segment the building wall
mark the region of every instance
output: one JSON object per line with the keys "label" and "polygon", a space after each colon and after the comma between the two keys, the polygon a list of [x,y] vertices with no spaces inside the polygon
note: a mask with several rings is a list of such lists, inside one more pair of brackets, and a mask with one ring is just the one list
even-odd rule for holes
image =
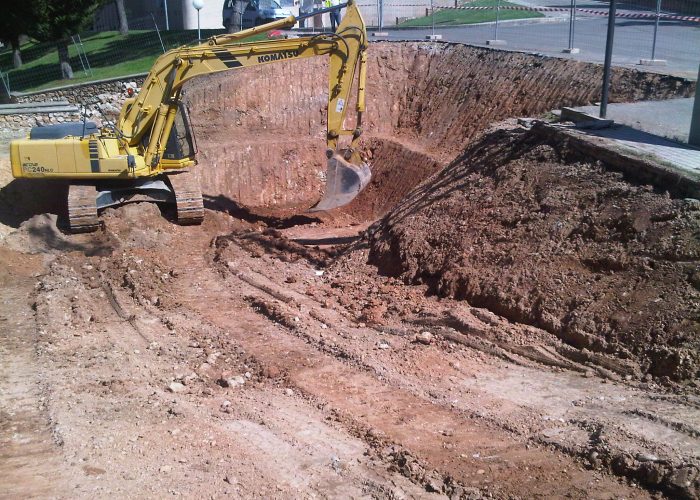
{"label": "building wall", "polygon": [[[203,29],[214,29],[223,28],[222,11],[224,0],[204,0],[204,6],[200,12],[200,27]],[[179,0],[182,11],[182,25],[183,29],[197,29],[197,12],[192,5],[191,0]],[[171,0],[174,4],[177,0]]]}
{"label": "building wall", "polygon": [[[197,12],[192,5],[191,0],[124,0],[131,29],[152,29],[154,17],[160,29],[165,29],[165,12],[164,3],[167,1],[169,25],[170,29],[197,29]],[[402,6],[388,0],[384,0],[385,5],[383,18],[384,26],[393,26],[397,21],[425,15],[430,6],[430,0],[403,0],[399,2],[407,5]],[[223,0],[204,0],[204,6],[200,12],[200,28],[205,29],[223,29],[222,16]],[[107,3],[95,15],[94,29],[99,31],[104,30],[115,30],[119,26],[114,3]],[[368,26],[377,26],[377,0],[357,0],[363,17]],[[321,0],[280,0],[281,5],[288,5],[296,2],[301,3],[306,10],[314,5],[321,8]],[[454,0],[434,0],[435,7],[454,5]],[[315,27],[330,26],[329,15],[324,14],[322,23],[316,22]],[[314,26],[314,20],[307,20],[306,27]]]}

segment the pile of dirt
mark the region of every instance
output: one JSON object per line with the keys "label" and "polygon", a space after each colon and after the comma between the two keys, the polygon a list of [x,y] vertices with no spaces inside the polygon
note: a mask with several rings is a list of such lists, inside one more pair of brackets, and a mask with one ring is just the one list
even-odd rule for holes
{"label": "pile of dirt", "polygon": [[674,199],[647,186],[637,185],[568,147],[566,140],[519,129],[497,131],[484,136],[441,172],[419,186],[389,214],[369,229],[370,248],[369,259],[383,274],[403,278],[404,282],[426,284],[431,293],[466,300],[473,306],[486,308],[513,321],[543,328],[576,348],[614,355],[636,365],[638,373],[681,380],[696,379],[700,374],[700,202],[693,199]]}

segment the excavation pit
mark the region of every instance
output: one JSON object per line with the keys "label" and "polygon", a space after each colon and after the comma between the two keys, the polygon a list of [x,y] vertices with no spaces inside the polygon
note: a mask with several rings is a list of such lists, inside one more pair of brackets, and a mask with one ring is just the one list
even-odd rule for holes
{"label": "excavation pit", "polygon": [[[580,144],[578,132],[551,133],[551,125],[518,126],[514,117],[597,100],[598,66],[447,44],[385,43],[370,46],[369,101],[363,147],[374,169],[374,181],[351,206],[319,216],[304,213],[319,198],[324,166],[325,66],[321,61],[273,66],[193,81],[187,95],[200,146],[200,166],[208,210],[202,226],[179,226],[165,207],[140,202],[101,211],[101,230],[83,235],[60,231],[54,211],[63,201],[66,185],[12,182],[0,191],[2,310],[6,400],[7,483],[18,496],[93,492],[97,481],[102,491],[136,496],[145,490],[167,494],[177,476],[179,493],[188,496],[425,496],[427,489],[451,497],[632,498],[665,495],[674,498],[698,498],[697,309],[699,204],[663,178],[641,179],[632,164],[615,164]],[[693,84],[678,79],[623,70],[614,77],[614,99],[662,98],[692,94]]]}
{"label": "excavation pit", "polygon": [[[414,186],[454,158],[471,140],[491,124],[510,117],[535,116],[563,106],[587,104],[599,99],[602,66],[515,52],[494,51],[453,43],[372,43],[368,52],[367,108],[362,125],[365,147],[373,153],[371,160],[375,181],[354,207],[359,218],[374,218],[384,213]],[[211,202],[229,200],[249,208],[303,210],[313,205],[319,198],[325,169],[325,111],[327,96],[327,68],[325,58],[320,57],[199,78],[188,87],[187,100],[198,141],[203,190]],[[683,79],[617,68],[612,83],[612,97],[618,102],[692,95],[694,84]]]}

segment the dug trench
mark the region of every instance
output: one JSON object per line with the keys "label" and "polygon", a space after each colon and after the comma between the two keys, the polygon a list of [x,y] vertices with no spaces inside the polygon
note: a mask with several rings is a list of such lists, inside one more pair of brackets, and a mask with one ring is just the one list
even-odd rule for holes
{"label": "dug trench", "polygon": [[[315,60],[208,78],[188,90],[188,103],[199,142],[202,180],[209,210],[203,227],[179,227],[164,219],[154,205],[135,204],[102,213],[104,227],[95,235],[68,235],[56,230],[56,216],[36,215],[4,239],[2,349],[8,367],[33,377],[6,378],[31,415],[33,431],[4,399],[2,440],[12,444],[2,474],[16,495],[47,492],[47,484],[33,485],[23,466],[34,463],[38,474],[51,472],[58,494],[106,495],[286,497],[301,496],[408,498],[555,497],[596,498],[699,497],[700,433],[696,358],[698,210],[695,203],[627,178],[541,130],[520,128],[508,117],[540,115],[556,107],[595,101],[599,66],[449,44],[384,43],[371,45],[364,147],[373,169],[374,183],[350,206],[339,213],[309,216],[298,209],[313,204],[322,186],[325,66]],[[613,78],[616,101],[691,95],[693,83],[621,69]],[[21,443],[35,439],[35,446],[23,457]],[[38,394],[30,381],[45,380]]]}

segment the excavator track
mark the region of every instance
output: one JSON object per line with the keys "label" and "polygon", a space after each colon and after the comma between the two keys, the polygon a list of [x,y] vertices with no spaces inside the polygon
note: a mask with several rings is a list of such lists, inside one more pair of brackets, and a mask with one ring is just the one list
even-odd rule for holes
{"label": "excavator track", "polygon": [[85,185],[71,184],[69,188],[68,199],[68,218],[70,231],[74,233],[84,233],[96,231],[99,227],[96,200],[96,188],[92,185]]}
{"label": "excavator track", "polygon": [[200,187],[199,182],[194,172],[188,170],[176,173],[169,174],[168,177],[175,195],[177,211],[177,220],[179,225],[198,225],[202,223],[204,218],[204,213],[203,200]]}

